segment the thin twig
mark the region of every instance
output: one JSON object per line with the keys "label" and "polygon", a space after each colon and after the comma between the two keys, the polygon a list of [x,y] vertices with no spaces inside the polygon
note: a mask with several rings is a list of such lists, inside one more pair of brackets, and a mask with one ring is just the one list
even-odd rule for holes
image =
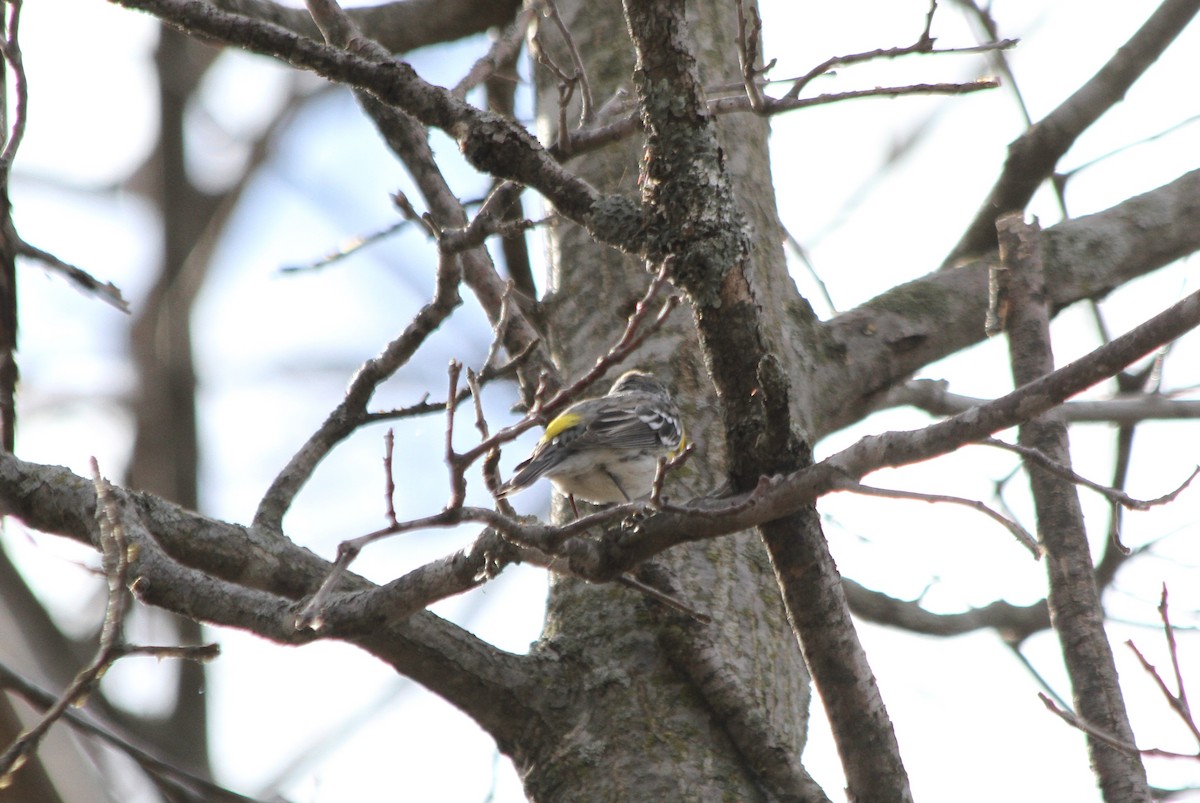
{"label": "thin twig", "polygon": [[736,0],[736,6],[738,25],[738,55],[744,89],[751,108],[755,113],[762,114],[767,108],[767,101],[762,90],[761,76],[775,64],[774,60],[761,70],[757,68],[761,49],[762,22],[756,7],[752,6],[747,10],[744,0]]}
{"label": "thin twig", "polygon": [[0,50],[13,73],[13,88],[15,96],[12,125],[7,134],[4,150],[0,155],[0,174],[3,178],[3,184],[7,186],[16,153],[22,142],[26,126],[28,97],[28,86],[18,34],[22,4],[22,0],[8,0],[9,12],[5,33],[0,45]]}
{"label": "thin twig", "polygon": [[682,601],[643,582],[628,574],[623,574],[616,577],[617,582],[641,593],[676,611],[680,612],[705,625],[713,623],[711,617],[692,608]]}
{"label": "thin twig", "polygon": [[465,467],[461,461],[461,457],[455,452],[453,443],[458,394],[458,381],[464,366],[458,360],[451,360],[448,367],[448,383],[449,389],[447,397],[445,437],[445,460],[450,471],[451,495],[446,507],[450,509],[460,508],[464,504],[466,492]]}
{"label": "thin twig", "polygon": [[[1001,85],[995,78],[980,78],[972,81],[956,82],[922,83],[898,86],[878,87],[823,94],[808,98],[785,97],[771,102],[768,112],[774,114],[847,100],[869,97],[896,97],[919,94],[942,94],[957,95],[992,89]],[[745,97],[736,96],[710,100],[707,109],[714,114],[724,114],[742,111],[750,111],[749,102]]]}
{"label": "thin twig", "polygon": [[130,554],[121,507],[114,487],[101,475],[97,461],[92,457],[91,463],[96,499],[100,549],[108,588],[106,607],[96,652],[91,661],[75,677],[64,692],[45,711],[37,724],[19,736],[0,756],[0,790],[8,785],[12,775],[34,754],[48,731],[67,711],[90,693],[113,663],[128,655],[151,655],[161,658],[179,657],[204,661],[212,659],[219,652],[215,644],[195,647],[154,647],[125,644],[123,629],[129,606],[129,564]]}
{"label": "thin twig", "polygon": [[949,503],[968,507],[986,515],[1004,527],[1039,560],[1042,555],[1042,549],[1035,538],[1024,528],[1016,522],[1011,520],[979,501],[947,495],[925,493],[892,489],[886,489],[864,485],[855,481],[847,480],[837,489],[863,495],[897,499],[904,499],[934,503]]}
{"label": "thin twig", "polygon": [[785,244],[790,248],[804,266],[810,277],[816,285],[827,305],[831,317],[837,315],[839,311],[833,300],[827,285],[818,273],[807,250],[791,232],[788,228],[784,227]]}
{"label": "thin twig", "polygon": [[1168,608],[1168,590],[1164,582],[1158,609],[1163,623],[1163,627],[1174,674],[1176,691],[1172,691],[1155,667],[1150,663],[1131,640],[1127,640],[1126,644],[1138,659],[1145,671],[1153,678],[1170,707],[1180,718],[1200,745],[1200,728],[1197,724],[1191,710],[1184,684],[1173,627],[1170,622]]}
{"label": "thin twig", "polygon": [[1039,692],[1038,697],[1049,710],[1071,726],[1106,744],[1111,747],[1131,755],[1138,755],[1142,752],[1136,746],[1121,740],[1109,733],[1093,725],[1074,713],[1058,707],[1046,694]]}
{"label": "thin twig", "polygon": [[101,477],[97,461],[92,457],[91,464],[97,503],[97,515],[100,531],[99,540],[108,588],[106,610],[101,629],[97,651],[87,666],[78,673],[67,688],[45,712],[39,722],[16,739],[0,757],[0,787],[7,786],[12,773],[18,770],[37,749],[50,727],[62,717],[67,708],[86,695],[114,660],[114,652],[121,642],[121,630],[128,604],[126,586],[128,559],[123,522],[110,485]]}
{"label": "thin twig", "polygon": [[335,249],[308,263],[281,266],[278,272],[285,274],[314,271],[322,269],[354,255],[366,247],[387,238],[396,233],[409,224],[410,220],[404,219],[369,234],[355,236],[344,242]]}
{"label": "thin twig", "polygon": [[398,522],[395,509],[395,492],[396,488],[393,474],[394,464],[393,459],[395,438],[393,429],[389,427],[384,437],[385,453],[383,461],[385,477],[385,500],[386,508],[385,515],[390,525],[397,526]]}
{"label": "thin twig", "polygon": [[1160,603],[1158,607],[1163,623],[1165,637],[1167,641],[1175,677],[1176,687],[1178,691],[1176,698],[1179,712],[1199,743],[1200,741],[1200,728],[1193,717],[1183,679],[1174,631],[1169,618],[1168,589],[1164,582],[1162,589]]}
{"label": "thin twig", "polygon": [[[999,72],[1004,84],[1014,96],[1026,127],[1032,126],[1033,122],[1028,106],[1015,75],[1003,50],[990,48],[988,56]],[[972,18],[976,21],[982,30],[981,44],[1000,41],[999,27],[992,13],[991,3],[985,8],[980,7],[975,0],[957,0],[958,4],[968,9]]]}
{"label": "thin twig", "polygon": [[980,443],[1014,452],[1037,463],[1044,468],[1076,484],[1089,488],[1113,502],[1131,510],[1142,511],[1174,501],[1191,483],[1200,472],[1199,465],[1180,486],[1164,495],[1150,500],[1139,500],[1118,489],[1100,484],[1081,476],[1068,467],[1054,460],[1040,451],[1018,444],[1013,444],[994,438],[985,438]]}
{"label": "thin twig", "polygon": [[593,118],[593,98],[585,67],[580,53],[569,30],[559,13],[555,0],[542,0],[546,15],[552,19],[563,38],[573,63],[574,73],[568,80],[572,85],[578,83],[581,93],[581,109],[579,125],[583,125],[590,122]]}
{"label": "thin twig", "polygon": [[1014,47],[1018,40],[1006,39],[962,48],[934,49],[934,40],[930,34],[930,29],[937,4],[935,0],[927,13],[923,31],[917,40],[911,45],[887,48],[880,48],[862,52],[831,57],[814,67],[807,73],[794,81],[791,89],[779,101],[796,101],[805,87],[815,79],[826,74],[835,67],[852,65],[882,59],[892,59],[915,54],[963,54],[1005,50]]}
{"label": "thin twig", "polygon": [[483,408],[481,390],[478,374],[468,367],[466,372],[468,389],[472,398],[476,415],[476,427],[479,431],[483,439],[486,439],[490,434]]}
{"label": "thin twig", "polygon": [[676,468],[683,465],[695,450],[695,444],[687,443],[684,449],[677,454],[669,458],[659,458],[656,466],[656,470],[652,485],[649,501],[652,506],[658,508],[662,508],[662,500],[661,495],[667,475]]}
{"label": "thin twig", "polygon": [[[78,709],[68,706],[63,715],[63,721],[80,732],[93,736],[125,754],[153,779],[155,783],[194,797],[198,793],[207,801],[241,801],[252,803],[253,799],[237,794],[206,779],[188,772],[156,756],[115,731],[111,726],[101,725]],[[19,696],[36,709],[44,712],[55,704],[56,698],[51,692],[41,688],[0,662],[0,687]]]}
{"label": "thin twig", "polygon": [[1070,725],[1113,748],[1131,755],[1151,756],[1165,758],[1198,759],[1198,755],[1165,750],[1160,748],[1151,748],[1141,749],[1132,744],[1117,738],[1110,733],[1088,722],[1078,715],[1057,706],[1047,695],[1039,692],[1038,696],[1048,709]]}
{"label": "thin twig", "polygon": [[124,299],[120,289],[111,282],[102,282],[82,269],[20,239],[17,244],[16,253],[21,256],[38,261],[54,272],[63,276],[86,294],[94,295],[115,308],[128,314],[130,310],[128,302]]}
{"label": "thin twig", "polygon": [[527,6],[520,11],[508,29],[495,40],[486,55],[477,60],[470,70],[454,87],[451,91],[454,96],[464,99],[469,91],[493,76],[500,65],[512,60],[520,50],[521,44],[531,23],[536,15],[537,9],[532,6]]}
{"label": "thin twig", "polygon": [[[828,93],[808,98],[783,98],[772,100],[763,114],[773,115],[816,106],[869,97],[895,97],[931,94],[958,95],[993,89],[1001,85],[997,79],[982,78],[975,81],[909,85],[893,87],[883,87]],[[553,158],[561,160],[595,150],[621,140],[639,130],[642,124],[640,114],[630,113],[612,122],[571,133],[569,149],[564,149],[561,143],[548,149]],[[744,94],[740,95],[708,99],[707,111],[713,115],[753,112],[748,99]]]}

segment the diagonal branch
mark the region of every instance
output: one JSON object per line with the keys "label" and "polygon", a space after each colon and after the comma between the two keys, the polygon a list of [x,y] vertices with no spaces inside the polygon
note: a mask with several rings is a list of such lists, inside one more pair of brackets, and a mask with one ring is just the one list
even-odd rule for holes
{"label": "diagonal branch", "polygon": [[356,374],[343,400],[306,442],[278,475],[259,503],[254,519],[256,528],[274,532],[281,531],[283,517],[298,493],[321,461],[335,445],[352,433],[367,420],[367,405],[377,387],[411,359],[417,350],[461,302],[458,290],[460,275],[458,255],[443,255],[439,262],[437,287],[434,298],[420,310],[401,335],[392,341],[379,355],[364,363]]}
{"label": "diagonal branch", "polygon": [[1041,548],[1033,536],[1016,522],[1011,520],[979,501],[941,494],[932,494],[867,486],[858,482],[847,480],[841,490],[862,495],[937,503],[955,504],[971,508],[991,518],[1007,530],[1037,558],[1041,558]]}
{"label": "diagonal branch", "polygon": [[[381,43],[392,53],[403,53],[422,47],[457,40],[510,22],[520,5],[520,0],[394,0],[352,9],[348,12],[359,28]],[[274,0],[211,0],[216,8],[280,26],[307,37],[316,37],[318,32],[310,15],[302,9],[285,5]]]}
{"label": "diagonal branch", "polygon": [[[849,447],[808,468],[760,481],[751,491],[722,500],[698,500],[686,506],[668,507],[638,519],[635,527],[601,543],[575,538],[562,547],[577,572],[597,580],[626,569],[676,544],[734,532],[795,512],[835,489],[848,478],[858,479],[878,469],[920,462],[973,443],[1043,413],[1200,324],[1200,290],[1127,333],[1075,361],[992,402],[918,430],[889,432],[865,437]],[[535,536],[528,545],[537,547],[544,542]]]}
{"label": "diagonal branch", "polygon": [[478,170],[536,188],[563,214],[583,224],[601,241],[637,249],[640,209],[631,201],[620,196],[605,196],[566,170],[553,159],[530,132],[512,120],[472,107],[448,90],[423,81],[409,64],[376,55],[362,55],[304,38],[282,27],[186,0],[114,0],[127,7],[150,12],[171,25],[211,40],[272,56],[330,79],[371,93],[380,100],[405,111],[422,124],[438,128],[455,139],[468,162]]}
{"label": "diagonal branch", "polygon": [[[464,207],[444,176],[433,154],[424,121],[360,87],[355,96],[392,151],[401,161],[412,177],[430,211],[430,220],[444,250],[460,250],[463,279],[474,293],[495,329],[496,341],[502,343],[512,355],[524,355],[519,369],[527,389],[532,388],[543,374],[551,384],[557,385],[557,375],[547,350],[524,311],[509,304],[509,287],[499,276],[488,252],[482,245],[492,221],[503,224],[493,207],[506,204],[516,186],[504,181],[488,198],[474,220],[469,222]],[[353,20],[334,0],[309,0],[309,9],[330,44],[384,63],[390,62],[389,53],[377,43],[363,37]],[[505,50],[502,40],[490,55],[502,59]],[[463,241],[451,247],[449,240],[460,234]],[[458,86],[450,95],[462,102]]]}
{"label": "diagonal branch", "polygon": [[[72,706],[63,713],[63,720],[77,731],[93,736],[127,755],[158,785],[178,794],[182,800],[201,799],[215,803],[256,803],[252,799],[233,792],[174,765],[135,743],[132,739],[122,736],[112,726],[100,724]],[[0,662],[0,687],[19,696],[37,710],[46,711],[55,705],[57,698]]]}
{"label": "diagonal branch", "polygon": [[1129,89],[1159,57],[1200,10],[1200,0],[1165,0],[1140,28],[1093,77],[1058,107],[1011,144],[1003,172],[959,242],[945,259],[945,267],[952,266],[964,258],[996,248],[995,221],[1000,214],[1024,208],[1042,182],[1051,175],[1057,163],[1083,132],[1124,97]]}
{"label": "diagonal branch", "polygon": [[1119,489],[1099,484],[1080,475],[1068,466],[1035,449],[1019,444],[1011,444],[998,439],[988,438],[981,443],[1018,453],[1028,462],[1036,463],[1041,467],[1072,483],[1086,487],[1109,499],[1112,503],[1131,510],[1144,511],[1156,506],[1174,501],[1191,483],[1200,472],[1199,466],[1175,489],[1154,499],[1144,500],[1134,498]]}

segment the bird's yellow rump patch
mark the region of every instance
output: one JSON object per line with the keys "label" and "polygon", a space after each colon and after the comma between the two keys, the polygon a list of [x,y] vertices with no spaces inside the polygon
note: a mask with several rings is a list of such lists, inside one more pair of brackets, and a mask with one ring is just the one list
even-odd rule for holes
{"label": "bird's yellow rump patch", "polygon": [[558,416],[548,424],[542,437],[539,442],[546,443],[567,429],[579,423],[581,419],[580,415],[573,413],[565,413]]}

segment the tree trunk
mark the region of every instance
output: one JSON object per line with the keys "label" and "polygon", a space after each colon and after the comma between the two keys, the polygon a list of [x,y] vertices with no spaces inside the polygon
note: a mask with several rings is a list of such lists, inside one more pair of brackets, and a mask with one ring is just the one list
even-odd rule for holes
{"label": "tree trunk", "polygon": [[[579,720],[564,740],[542,746],[522,768],[531,798],[559,799],[572,790],[588,789],[592,799],[824,799],[798,762],[806,734],[810,689],[802,657],[789,629],[763,545],[754,532],[670,550],[641,575],[714,619],[702,626],[620,585],[595,586],[560,576],[553,579],[542,647],[566,659]],[[547,301],[549,338],[567,379],[582,373],[617,338],[651,278],[642,262],[595,244],[584,229],[572,224],[557,227],[551,236],[552,292]],[[650,368],[673,386],[698,453],[667,485],[667,494],[690,495],[720,487],[725,477],[722,427],[689,315],[682,308],[622,366]],[[612,97],[630,73],[634,58],[618,5],[560,1],[558,8],[580,51],[597,107]],[[736,135],[724,137],[728,164],[775,276],[786,277],[767,156],[767,123],[759,118],[738,118]],[[734,11],[727,3],[701,2],[691,9],[702,73],[713,80],[737,75]],[[635,138],[584,157],[570,166],[600,190],[636,193],[640,140]],[[559,117],[559,87],[553,74],[537,70],[537,109],[542,141],[555,141]],[[558,66],[572,63],[559,34],[543,19],[542,43]],[[570,127],[579,120],[578,90],[566,118]],[[558,515],[572,515],[559,501]]]}

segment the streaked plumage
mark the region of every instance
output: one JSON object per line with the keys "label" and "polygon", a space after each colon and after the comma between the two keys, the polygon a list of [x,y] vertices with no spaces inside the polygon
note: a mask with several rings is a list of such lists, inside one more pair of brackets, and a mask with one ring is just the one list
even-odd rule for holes
{"label": "streaked plumage", "polygon": [[575,403],[550,422],[530,457],[518,465],[512,478],[500,488],[501,495],[521,490],[542,477],[548,478],[562,493],[595,503],[625,502],[649,494],[659,458],[677,455],[687,444],[678,410],[666,388],[650,374],[631,370],[619,377],[605,396]]}

